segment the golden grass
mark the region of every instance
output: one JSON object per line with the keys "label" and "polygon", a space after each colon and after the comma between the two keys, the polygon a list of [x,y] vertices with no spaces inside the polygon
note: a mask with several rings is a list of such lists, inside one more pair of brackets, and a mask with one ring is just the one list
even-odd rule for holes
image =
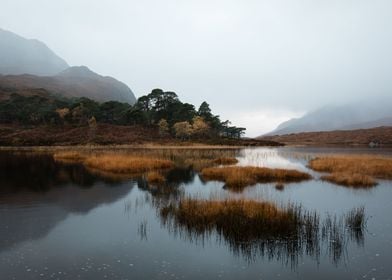
{"label": "golden grass", "polygon": [[184,199],[176,205],[170,205],[161,209],[161,215],[165,218],[172,217],[179,223],[191,228],[198,230],[209,230],[213,228],[220,228],[230,234],[238,234],[238,230],[244,234],[262,234],[274,232],[275,233],[280,232],[295,231],[295,227],[299,220],[294,209],[279,209],[275,204],[268,202],[259,202],[247,200],[230,200],[220,201],[208,200]]}
{"label": "golden grass", "polygon": [[155,171],[151,171],[147,173],[146,178],[148,183],[151,184],[161,184],[165,182],[165,177],[163,176],[159,173]]}
{"label": "golden grass", "polygon": [[353,240],[359,243],[363,240],[363,233],[366,225],[366,217],[363,207],[354,209],[339,219],[328,215],[322,222],[316,212],[310,211],[304,211],[300,205],[288,205],[284,207],[279,207],[275,204],[270,202],[231,199],[225,200],[204,200],[188,198],[175,202],[160,207],[160,214],[164,225],[188,238],[193,241],[199,238],[203,239],[215,233],[227,243],[233,252],[240,253],[251,260],[257,254],[264,256],[281,258],[287,256],[287,261],[297,262],[296,256],[301,256],[305,254],[318,258],[325,241],[333,261],[338,261],[342,255],[346,240]]}
{"label": "golden grass", "polygon": [[309,167],[316,171],[332,173],[321,177],[324,180],[341,185],[356,187],[367,187],[376,185],[377,183],[374,178],[387,179],[392,179],[392,158],[377,156],[364,155],[360,156],[354,155],[344,155],[340,156],[333,156],[317,158],[314,159],[309,162]]}
{"label": "golden grass", "polygon": [[54,153],[53,158],[57,161],[74,161],[78,162],[79,161],[83,161],[86,157],[87,156],[83,153],[76,151],[60,151],[62,152],[58,152]]}
{"label": "golden grass", "polygon": [[102,155],[99,155],[87,157],[83,162],[84,165],[90,168],[107,172],[120,173],[140,173],[149,171],[153,170],[174,168],[174,164],[172,161],[164,159],[159,159],[144,157],[140,157],[128,155],[114,154],[106,154]]}
{"label": "golden grass", "polygon": [[334,172],[346,172],[354,174],[363,174],[374,177],[382,179],[392,179],[392,158],[383,157],[377,156],[363,156],[347,155],[345,156],[338,156],[322,157],[311,160],[309,163],[310,168],[316,171],[333,173]]}
{"label": "golden grass", "polygon": [[340,172],[335,172],[328,175],[325,175],[321,177],[322,180],[329,181],[329,182],[341,185],[353,187],[371,187],[377,185],[377,182],[370,176],[363,174],[356,173]]}
{"label": "golden grass", "polygon": [[280,255],[283,251],[292,253],[296,250],[301,248],[300,242],[309,243],[307,248],[317,243],[319,227],[319,217],[315,214],[302,211],[302,207],[290,205],[284,208],[279,208],[274,203],[231,199],[223,201],[190,199],[181,200],[178,204],[170,204],[161,208],[160,211],[163,223],[176,230],[185,231],[192,239],[201,236],[205,236],[210,233],[215,232],[226,240],[234,251],[242,251],[245,255],[251,253],[253,249],[258,248],[263,252],[276,253]]}
{"label": "golden grass", "polygon": [[233,165],[238,163],[238,160],[235,158],[223,157],[221,157],[214,160],[215,165],[216,164],[221,165]]}
{"label": "golden grass", "polygon": [[210,168],[206,168],[202,170],[202,177],[206,180],[215,180],[225,182],[227,187],[236,190],[240,190],[247,186],[253,185],[257,183],[278,182],[282,183],[285,182],[297,182],[311,179],[310,175],[306,173],[295,170],[275,169],[266,168],[262,167],[248,167],[234,166],[232,167],[228,167],[218,168],[214,167]]}

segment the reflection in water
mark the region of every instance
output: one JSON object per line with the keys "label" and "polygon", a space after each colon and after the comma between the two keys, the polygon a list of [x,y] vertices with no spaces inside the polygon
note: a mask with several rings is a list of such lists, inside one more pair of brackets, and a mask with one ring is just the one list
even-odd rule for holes
{"label": "reflection in water", "polygon": [[[305,255],[319,261],[322,247],[326,249],[333,263],[338,264],[342,257],[348,241],[353,241],[363,246],[363,234],[365,227],[365,216],[362,208],[351,210],[349,215],[344,215],[339,218],[326,217],[322,222],[316,212],[305,211],[299,206],[291,205],[284,209],[277,209],[272,203],[233,200],[229,201],[202,201],[187,199],[174,205],[169,204],[159,209],[162,222],[173,234],[178,235],[190,242],[203,243],[209,238],[217,238],[219,242],[225,242],[234,254],[243,257],[250,263],[260,258],[275,259],[296,269],[299,259]],[[354,227],[350,219],[354,214],[359,220],[359,226]]]}
{"label": "reflection in water", "polygon": [[281,150],[269,148],[257,148],[255,149],[249,148],[242,150],[239,157],[239,161],[238,165],[245,166],[253,166],[273,168],[289,169],[293,169],[301,171],[306,171],[308,170],[305,166],[303,158],[299,157],[293,157],[293,154],[289,157],[283,152]]}
{"label": "reflection in water", "polygon": [[134,184],[128,184],[124,187],[118,187],[111,181],[94,176],[87,171],[83,166],[76,164],[60,164],[55,162],[51,156],[40,154],[22,154],[14,155],[10,153],[0,153],[0,210],[4,209],[5,211],[0,211],[0,220],[6,227],[0,227],[0,251],[26,240],[37,239],[44,236],[60,222],[67,218],[70,213],[85,214],[100,205],[113,202],[125,196]]}
{"label": "reflection in water", "polygon": [[[18,279],[39,279],[39,274],[31,276],[25,267],[35,263],[44,271],[48,263],[54,266],[54,271],[68,270],[69,275],[66,279],[75,279],[81,274],[79,270],[69,270],[65,267],[79,268],[79,263],[90,257],[123,278],[143,278],[147,272],[151,278],[169,270],[160,267],[159,273],[150,269],[156,259],[179,264],[171,269],[173,273],[181,271],[180,265],[185,267],[180,276],[193,275],[190,271],[187,275],[185,270],[200,269],[199,277],[215,278],[210,267],[224,263],[227,271],[235,271],[233,264],[241,266],[247,264],[252,278],[258,277],[261,266],[271,277],[281,273],[290,271],[290,266],[303,279],[310,276],[307,271],[319,269],[334,276],[341,276],[347,260],[361,259],[362,251],[374,253],[385,240],[390,241],[389,221],[381,215],[370,221],[373,233],[377,228],[378,236],[367,239],[365,250],[357,250],[365,246],[365,217],[364,208],[347,209],[366,204],[366,215],[374,216],[376,203],[370,199],[387,197],[390,192],[389,183],[381,184],[375,188],[373,193],[355,192],[317,181],[290,185],[283,191],[277,191],[274,184],[263,184],[247,189],[243,194],[234,194],[223,189],[221,183],[209,183],[199,180],[198,172],[190,168],[177,168],[163,173],[167,182],[158,186],[149,185],[142,174],[133,179],[123,178],[114,180],[92,173],[79,164],[64,164],[56,162],[49,155],[0,153],[0,239],[0,278],[9,279],[16,275]],[[254,229],[251,224],[234,227],[224,219],[224,223],[199,225],[191,224],[192,219],[179,219],[173,214],[162,215],[162,209],[171,205],[176,206],[182,199],[212,198],[217,199],[272,199],[279,205],[288,206],[290,201],[302,206],[293,209],[297,227],[283,230],[275,228]],[[267,155],[263,163],[272,167],[292,167],[296,169],[306,169],[306,157],[288,156],[289,151],[275,150],[272,155],[285,160],[271,160]],[[88,279],[102,278],[102,271],[90,269]],[[260,155],[253,156],[249,151],[249,162],[262,160]],[[355,269],[369,260],[363,258],[355,263]],[[228,279],[239,279],[243,274],[225,275]],[[139,257],[140,273],[133,275],[136,264]],[[198,259],[197,264],[189,264],[187,259]],[[29,251],[31,246],[42,253]],[[59,260],[51,258],[51,254],[58,255]],[[383,211],[390,209],[384,202]],[[336,212],[331,212],[331,207],[337,207]],[[272,193],[275,197],[268,197],[267,193]],[[206,245],[201,251],[199,245]],[[273,161],[279,165],[272,166]],[[378,193],[381,188],[384,192]]]}
{"label": "reflection in water", "polygon": [[45,154],[35,154],[23,153],[15,155],[14,153],[0,153],[0,184],[2,193],[6,190],[13,192],[24,190],[43,192],[47,191],[54,187],[62,186],[71,183],[75,184],[81,187],[90,187],[99,181],[105,181],[107,184],[113,182],[109,180],[104,180],[93,175],[84,168],[83,165],[77,164],[62,164],[55,162],[52,156]]}

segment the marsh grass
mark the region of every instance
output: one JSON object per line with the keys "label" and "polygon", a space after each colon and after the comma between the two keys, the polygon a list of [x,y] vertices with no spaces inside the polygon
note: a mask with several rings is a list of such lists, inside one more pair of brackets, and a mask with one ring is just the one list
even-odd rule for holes
{"label": "marsh grass", "polygon": [[377,183],[372,177],[364,174],[355,173],[341,172],[335,172],[328,175],[325,175],[321,176],[321,179],[326,181],[340,185],[352,187],[372,187],[378,184]]}
{"label": "marsh grass", "polygon": [[359,156],[353,155],[341,155],[339,156],[331,156],[312,159],[309,163],[309,167],[315,171],[332,173],[328,175],[323,176],[322,179],[341,185],[356,187],[369,187],[378,184],[374,178],[385,179],[392,179],[392,158],[377,156],[363,155]]}
{"label": "marsh grass", "polygon": [[283,207],[279,207],[275,204],[270,202],[232,199],[222,200],[209,200],[186,198],[176,202],[171,202],[160,207],[159,211],[163,224],[173,231],[192,241],[203,240],[216,235],[227,243],[232,251],[245,257],[248,261],[252,261],[260,255],[279,259],[294,266],[298,265],[298,259],[305,254],[317,260],[319,259],[322,248],[326,248],[330,257],[335,263],[339,262],[344,255],[345,249],[349,241],[353,240],[363,245],[365,225],[365,212],[363,207],[353,209],[346,215],[339,217],[326,216],[322,221],[316,212],[306,211],[299,205],[290,205]]}
{"label": "marsh grass", "polygon": [[151,171],[147,173],[146,177],[147,181],[149,184],[158,185],[163,184],[165,181],[165,177],[161,174],[155,171]]}
{"label": "marsh grass", "polygon": [[83,161],[86,157],[87,155],[78,151],[60,151],[62,152],[57,152],[53,154],[53,158],[57,161],[64,162],[79,162]]}
{"label": "marsh grass", "polygon": [[[283,240],[296,240],[296,247],[302,236],[307,236],[311,239],[318,237],[313,235],[318,233],[318,216],[303,212],[301,207],[291,205],[285,208],[278,208],[274,203],[266,202],[260,202],[248,200],[233,200],[233,199],[221,201],[189,199],[183,199],[177,204],[172,203],[160,209],[161,216],[165,222],[171,221],[176,225],[184,228],[191,234],[203,234],[207,232],[216,231],[232,244],[247,244],[252,245],[253,242],[260,241],[265,242]],[[283,242],[277,242],[280,244],[288,244]]]}
{"label": "marsh grass", "polygon": [[106,154],[102,155],[96,155],[87,157],[82,163],[87,167],[107,172],[118,173],[122,174],[127,173],[141,173],[153,170],[165,169],[169,169],[174,167],[174,163],[169,160],[135,156],[116,154]]}
{"label": "marsh grass", "polygon": [[253,185],[257,183],[280,182],[280,183],[287,182],[298,182],[311,179],[311,176],[308,174],[300,171],[294,170],[278,169],[274,169],[262,167],[250,167],[234,166],[232,167],[225,167],[219,168],[215,167],[203,169],[201,173],[204,180],[215,180],[225,182],[226,186],[230,189],[237,190],[241,191],[244,187]]}

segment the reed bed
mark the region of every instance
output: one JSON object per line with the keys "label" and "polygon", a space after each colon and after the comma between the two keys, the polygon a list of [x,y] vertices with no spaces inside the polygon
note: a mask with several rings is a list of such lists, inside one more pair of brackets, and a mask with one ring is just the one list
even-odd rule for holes
{"label": "reed bed", "polygon": [[226,200],[222,201],[206,200],[200,200],[188,198],[182,200],[177,204],[170,204],[164,207],[160,210],[160,214],[165,220],[170,219],[174,219],[175,223],[179,224],[189,229],[199,232],[215,230],[224,235],[230,239],[245,239],[249,241],[258,238],[272,238],[276,239],[290,237],[298,235],[300,229],[305,223],[304,221],[305,217],[312,219],[318,220],[318,217],[308,217],[302,213],[300,207],[290,206],[284,209],[278,208],[275,204],[268,202],[260,202],[248,200]]}
{"label": "reed bed", "polygon": [[106,172],[121,173],[140,173],[147,172],[153,170],[165,169],[169,169],[174,167],[174,163],[170,160],[150,158],[116,154],[114,155],[107,154],[103,155],[98,155],[87,157],[82,163],[87,167]]}
{"label": "reed bed", "polygon": [[315,171],[332,173],[321,177],[321,178],[330,182],[345,186],[360,187],[366,187],[375,186],[377,183],[375,178],[384,179],[392,179],[392,158],[377,156],[364,155],[360,156],[352,155],[343,155],[339,156],[332,156],[316,158],[309,162],[309,167]]}
{"label": "reed bed", "polygon": [[231,167],[225,167],[219,168],[215,167],[203,169],[201,173],[204,180],[215,180],[225,182],[226,186],[227,187],[234,190],[241,190],[247,186],[253,185],[257,183],[278,182],[282,183],[285,182],[298,182],[311,179],[311,176],[308,174],[300,171],[294,170],[278,169],[274,169],[262,167],[250,167],[235,166]]}
{"label": "reed bed", "polygon": [[321,179],[326,181],[340,185],[351,187],[372,187],[377,185],[377,182],[370,176],[363,174],[356,173],[342,172],[335,172],[330,174],[321,176]]}
{"label": "reed bed", "polygon": [[165,226],[193,242],[211,237],[226,242],[234,253],[242,255],[250,261],[260,255],[280,259],[284,262],[291,262],[292,266],[298,265],[298,259],[305,254],[317,260],[320,256],[322,248],[326,249],[335,263],[339,262],[343,255],[348,241],[353,241],[363,245],[366,220],[364,207],[354,208],[345,215],[339,217],[335,216],[328,216],[321,221],[316,212],[310,211],[304,211],[300,205],[289,205],[285,207],[279,207],[272,202],[230,199],[224,200],[209,200],[186,198],[176,202],[171,202],[158,208],[160,215]]}

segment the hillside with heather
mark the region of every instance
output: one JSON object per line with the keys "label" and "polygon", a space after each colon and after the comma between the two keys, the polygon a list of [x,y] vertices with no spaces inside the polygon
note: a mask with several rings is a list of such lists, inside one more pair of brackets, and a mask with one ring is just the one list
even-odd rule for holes
{"label": "hillside with heather", "polygon": [[311,132],[294,133],[281,135],[265,136],[260,137],[257,139],[272,141],[276,141],[291,145],[316,145],[320,146],[325,145],[349,145],[353,146],[358,145],[368,145],[372,143],[383,146],[392,146],[392,126],[386,126],[384,127],[379,127],[367,129],[342,130]]}

